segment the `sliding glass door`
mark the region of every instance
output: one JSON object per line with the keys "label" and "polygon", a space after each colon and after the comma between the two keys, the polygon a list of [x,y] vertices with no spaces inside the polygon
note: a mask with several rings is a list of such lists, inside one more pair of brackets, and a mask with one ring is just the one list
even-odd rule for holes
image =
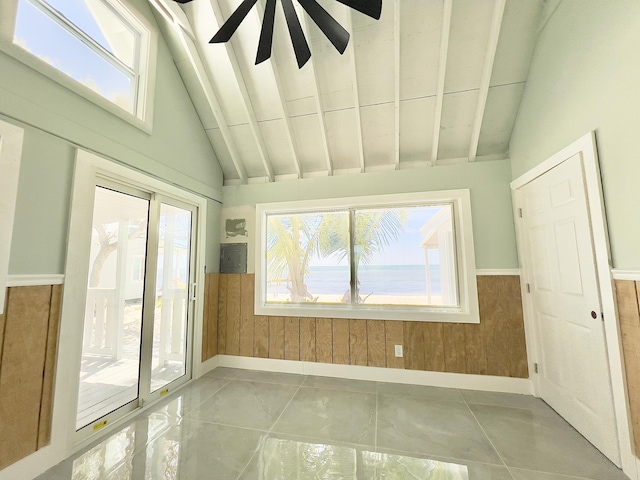
{"label": "sliding glass door", "polygon": [[195,208],[161,196],[106,181],[96,186],[87,290],[76,429],[88,435],[113,420],[139,407],[143,402],[155,399],[190,378],[190,325],[192,316],[193,248]]}

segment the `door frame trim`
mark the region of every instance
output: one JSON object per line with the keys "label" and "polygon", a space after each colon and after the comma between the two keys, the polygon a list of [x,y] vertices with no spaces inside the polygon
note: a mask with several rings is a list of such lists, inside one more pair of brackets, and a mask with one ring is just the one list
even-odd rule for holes
{"label": "door frame trim", "polygon": [[[539,359],[537,340],[535,334],[534,319],[530,297],[526,292],[526,283],[530,277],[529,269],[526,263],[525,246],[523,239],[523,223],[517,213],[521,207],[520,198],[520,188],[577,154],[582,155],[588,209],[590,217],[597,277],[599,286],[604,317],[605,345],[608,357],[612,386],[614,409],[620,454],[623,471],[633,479],[637,479],[638,475],[632,441],[630,417],[628,406],[621,339],[618,321],[611,261],[609,239],[596,142],[595,131],[586,134],[519,177],[511,182],[514,217],[519,260],[522,271],[522,293],[526,341],[529,354],[529,371],[534,372],[533,364]],[[532,374],[535,395],[539,395],[539,381],[535,374]]]}
{"label": "door frame trim", "polygon": [[86,439],[76,435],[75,422],[82,341],[83,317],[88,269],[87,259],[92,230],[86,226],[92,224],[95,186],[105,179],[191,204],[198,209],[194,220],[197,230],[194,241],[196,303],[190,336],[192,357],[187,360],[191,363],[191,372],[193,379],[200,366],[201,336],[202,322],[204,291],[204,266],[205,262],[207,199],[101,157],[96,154],[77,148],[72,191],[66,266],[66,282],[63,297],[59,351],[57,360],[50,459],[54,458],[52,465],[69,456],[84,445],[102,434],[103,429]]}

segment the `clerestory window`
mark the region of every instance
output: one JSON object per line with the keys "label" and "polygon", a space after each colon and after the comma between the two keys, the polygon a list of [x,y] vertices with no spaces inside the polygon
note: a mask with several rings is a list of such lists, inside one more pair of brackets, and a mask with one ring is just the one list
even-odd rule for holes
{"label": "clerestory window", "polygon": [[[108,102],[141,120],[145,120],[151,53],[151,32],[139,15],[134,15],[131,10],[118,0],[9,0],[0,9],[0,14],[11,21],[2,24],[3,50],[93,101],[103,106]],[[11,23],[11,31],[7,32],[7,23]],[[7,36],[11,38],[7,46]]]}

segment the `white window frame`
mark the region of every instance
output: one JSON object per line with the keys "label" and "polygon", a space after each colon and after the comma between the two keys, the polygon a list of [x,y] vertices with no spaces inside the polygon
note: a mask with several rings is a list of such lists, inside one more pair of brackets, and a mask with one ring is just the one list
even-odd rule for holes
{"label": "white window frame", "polygon": [[[146,132],[151,133],[152,127],[158,35],[152,24],[126,0],[102,0],[136,32],[138,43],[134,68],[133,87],[135,91],[133,113],[121,107],[17,45],[13,42],[19,0],[1,0],[0,5],[0,50],[36,71]],[[62,16],[51,12],[47,15],[55,22],[103,58],[112,55],[102,52],[104,48]],[[26,0],[33,4],[39,4],[38,9],[53,11],[40,0]]]}
{"label": "white window frame", "polygon": [[19,174],[24,133],[23,129],[0,120],[0,251],[0,314],[4,313],[9,262],[17,196]]}
{"label": "white window frame", "polygon": [[[256,205],[256,272],[254,305],[256,315],[332,318],[343,318],[464,323],[480,323],[479,314],[471,212],[470,193],[468,189],[373,196],[262,204]],[[425,204],[452,204],[455,234],[456,265],[457,269],[459,304],[458,308],[429,306],[377,306],[357,304],[331,305],[310,303],[302,304],[275,304],[266,302],[266,262],[267,215],[290,213],[308,213],[333,209],[416,206]]]}

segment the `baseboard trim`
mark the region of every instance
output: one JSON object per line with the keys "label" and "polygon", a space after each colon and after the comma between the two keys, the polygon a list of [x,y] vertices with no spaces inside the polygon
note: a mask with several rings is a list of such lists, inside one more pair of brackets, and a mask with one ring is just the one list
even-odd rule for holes
{"label": "baseboard trim", "polygon": [[7,279],[7,286],[11,287],[38,286],[55,285],[63,284],[65,276],[61,274],[31,274],[27,275],[9,275]]}
{"label": "baseboard trim", "polygon": [[533,384],[530,379],[440,372],[433,372],[361,366],[329,364],[297,361],[222,355],[218,355],[205,363],[211,370],[217,366],[309,375],[325,376],[361,380],[401,383],[463,389],[522,394],[533,394]]}

